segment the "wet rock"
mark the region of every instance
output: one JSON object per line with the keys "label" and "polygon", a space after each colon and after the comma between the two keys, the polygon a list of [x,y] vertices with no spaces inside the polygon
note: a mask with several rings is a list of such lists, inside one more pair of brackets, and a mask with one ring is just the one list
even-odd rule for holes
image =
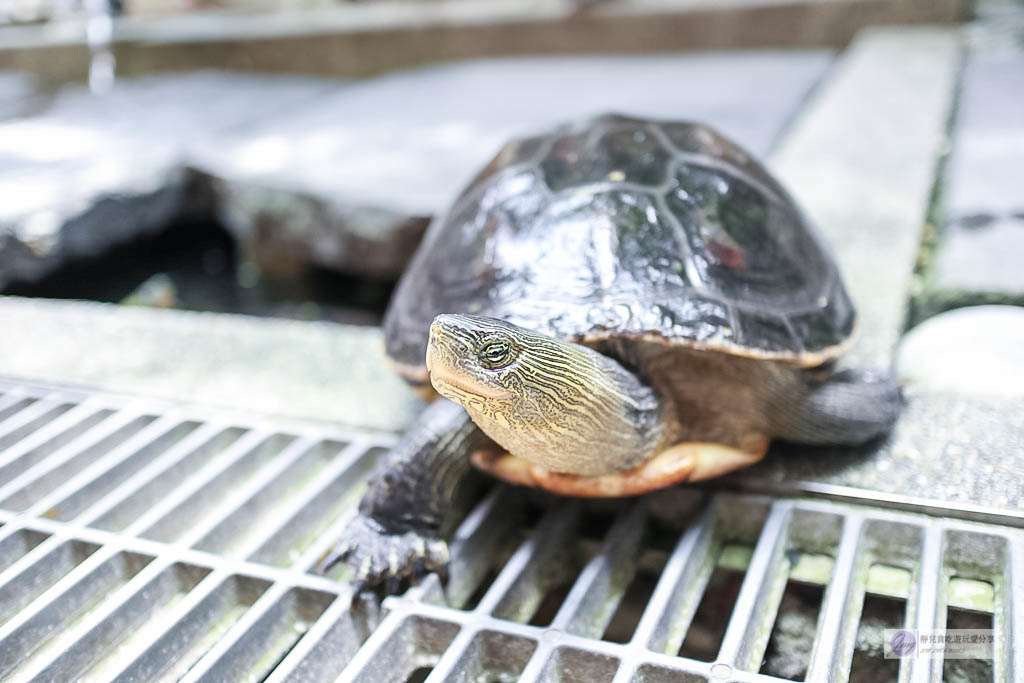
{"label": "wet rock", "polygon": [[126,81],[107,96],[96,97],[80,86],[64,89],[41,114],[0,122],[0,246],[0,282],[35,282],[67,263],[97,255],[125,243],[170,229],[177,221],[212,220],[216,214],[209,178],[186,168],[185,155],[189,145],[209,144],[221,134],[278,112],[281,107],[303,101],[337,85],[313,79],[224,75],[206,72]]}
{"label": "wet rock", "polygon": [[921,390],[953,391],[963,394],[985,394],[995,396],[1024,396],[1024,308],[1013,306],[976,306],[951,311],[932,317],[911,330],[902,340],[898,354],[898,369],[902,378]]}
{"label": "wet rock", "polygon": [[118,170],[124,175],[109,190],[90,195],[75,197],[65,202],[16,218],[0,219],[0,289],[11,284],[34,283],[52,274],[66,264],[87,262],[119,246],[141,239],[152,237],[177,225],[207,219],[214,214],[213,196],[204,178],[187,170],[173,167],[137,172],[125,162]]}
{"label": "wet rock", "polygon": [[215,183],[221,219],[240,245],[243,259],[257,265],[262,275],[281,280],[300,278],[311,265],[355,275],[395,282],[411,258],[429,223],[429,217],[408,215],[368,206],[351,205],[306,193],[226,180],[219,180]]}

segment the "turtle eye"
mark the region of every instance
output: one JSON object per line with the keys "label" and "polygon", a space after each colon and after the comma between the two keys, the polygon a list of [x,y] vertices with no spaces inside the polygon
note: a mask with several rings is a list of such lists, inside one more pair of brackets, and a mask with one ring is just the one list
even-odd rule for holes
{"label": "turtle eye", "polygon": [[484,344],[480,350],[478,356],[481,363],[486,367],[492,369],[497,369],[509,364],[512,359],[512,350],[510,344],[504,341],[496,340]]}

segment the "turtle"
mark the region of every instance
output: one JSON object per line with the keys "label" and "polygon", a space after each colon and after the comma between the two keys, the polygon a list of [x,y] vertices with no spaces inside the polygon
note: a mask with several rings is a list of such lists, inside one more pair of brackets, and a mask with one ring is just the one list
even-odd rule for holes
{"label": "turtle", "polygon": [[396,289],[383,321],[386,355],[408,383],[436,397],[399,439],[372,478],[357,515],[322,563],[323,569],[343,560],[354,570],[359,590],[386,589],[445,568],[449,558],[446,543],[472,466],[503,480],[568,496],[624,497],[712,477],[758,462],[775,439],[821,446],[854,446],[885,435],[897,419],[902,402],[899,386],[887,373],[868,369],[838,369],[838,360],[854,340],[856,313],[833,258],[786,189],[748,152],[708,125],[604,114],[510,141],[431,225]]}

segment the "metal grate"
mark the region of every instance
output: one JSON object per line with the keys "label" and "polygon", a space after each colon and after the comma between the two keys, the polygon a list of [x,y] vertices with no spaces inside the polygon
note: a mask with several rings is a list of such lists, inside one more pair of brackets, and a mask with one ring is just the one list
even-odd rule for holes
{"label": "metal grate", "polygon": [[[1009,644],[1024,637],[1024,533],[1019,529],[832,503],[679,489],[632,501],[571,502],[506,487],[493,488],[465,519],[456,535],[446,596],[435,576],[377,609],[369,602],[352,611],[346,582],[313,574],[311,568],[350,518],[377,457],[393,440],[387,435],[234,415],[125,397],[0,382],[0,676],[3,680],[370,681],[700,681],[857,680],[859,667],[879,664],[861,658],[877,600],[887,600],[899,626],[940,627],[962,612],[991,625],[998,637],[990,677],[1002,682],[1024,677],[1024,659]],[[908,659],[899,680],[936,681],[944,664],[924,661],[911,672]]]}

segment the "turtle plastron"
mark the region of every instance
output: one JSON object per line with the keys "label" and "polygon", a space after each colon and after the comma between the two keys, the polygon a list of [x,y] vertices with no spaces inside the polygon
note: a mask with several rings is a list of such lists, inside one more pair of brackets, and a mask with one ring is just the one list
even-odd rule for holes
{"label": "turtle plastron", "polygon": [[632,468],[604,475],[588,476],[554,472],[502,450],[479,450],[473,453],[472,462],[478,468],[509,483],[538,487],[563,496],[596,498],[633,496],[663,488],[681,482],[709,479],[752,464],[763,458],[768,448],[768,439],[750,439],[743,449],[716,443],[690,442],[677,444],[663,451],[656,456]]}

